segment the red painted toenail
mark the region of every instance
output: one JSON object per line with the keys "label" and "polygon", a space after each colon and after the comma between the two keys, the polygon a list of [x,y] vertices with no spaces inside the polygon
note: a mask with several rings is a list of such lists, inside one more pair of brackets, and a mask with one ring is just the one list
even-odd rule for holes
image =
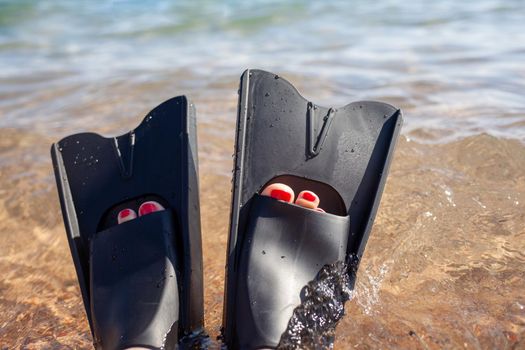
{"label": "red painted toenail", "polygon": [[317,199],[316,195],[315,195],[311,192],[304,191],[302,195],[302,198],[311,202],[315,202]]}
{"label": "red painted toenail", "polygon": [[159,211],[159,209],[155,204],[151,203],[145,203],[141,205],[139,209],[139,215],[141,216],[149,214],[154,212]]}
{"label": "red painted toenail", "polygon": [[123,219],[131,215],[131,213],[132,213],[130,209],[125,209],[119,212],[119,216],[122,220]]}
{"label": "red painted toenail", "polygon": [[117,220],[118,224],[120,224],[134,219],[135,217],[136,219],[136,214],[134,210],[127,208],[122,210],[118,213]]}
{"label": "red painted toenail", "polygon": [[270,196],[275,199],[280,200],[287,202],[290,202],[292,198],[292,194],[283,190],[277,189],[271,191]]}

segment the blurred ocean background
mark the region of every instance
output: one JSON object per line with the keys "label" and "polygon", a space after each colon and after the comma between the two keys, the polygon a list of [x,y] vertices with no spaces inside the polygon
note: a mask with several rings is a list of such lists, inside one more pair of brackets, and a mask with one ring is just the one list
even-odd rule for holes
{"label": "blurred ocean background", "polygon": [[197,105],[199,133],[207,330],[216,337],[220,326],[229,202],[230,180],[239,75],[248,67],[273,71],[294,83],[308,99],[322,105],[338,107],[355,100],[381,100],[403,109],[405,123],[376,223],[359,272],[355,298],[347,304],[347,315],[338,327],[335,348],[451,348],[525,348],[525,92],[525,2],[519,0],[439,1],[328,1],[313,3],[298,1],[46,1],[0,0],[0,275],[0,348],[89,348],[91,341],[63,228],[49,155],[50,144],[69,134],[88,130],[114,136],[135,127],[149,110],[170,97],[186,93]]}
{"label": "blurred ocean background", "polygon": [[[521,1],[378,1],[327,1],[314,4],[301,1],[222,1],[100,1],[2,1],[0,5],[0,88],[3,114],[0,126],[53,129],[67,117],[73,117],[63,108],[98,96],[97,87],[115,84],[136,85],[161,82],[166,84],[166,97],[176,92],[192,95],[209,94],[223,99],[228,91],[210,91],[237,78],[244,69],[255,67],[303,77],[309,97],[331,104],[345,104],[351,99],[383,99],[409,110],[406,132],[419,128],[441,130],[443,134],[438,139],[452,139],[485,132],[494,135],[525,140],[523,113],[524,106],[525,4]],[[48,94],[58,94],[51,103],[39,104]]]}

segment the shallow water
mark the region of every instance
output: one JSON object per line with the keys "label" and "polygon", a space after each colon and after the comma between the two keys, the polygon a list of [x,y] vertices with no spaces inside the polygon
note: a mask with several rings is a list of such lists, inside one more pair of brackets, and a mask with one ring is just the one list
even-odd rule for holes
{"label": "shallow water", "polygon": [[404,348],[424,349],[457,348],[525,348],[525,97],[525,5],[522,1],[430,2],[327,2],[310,6],[298,1],[285,2],[259,1],[241,5],[230,1],[219,4],[210,1],[186,2],[175,5],[165,2],[40,2],[0,0],[0,267],[0,345],[4,348],[42,349],[53,348],[90,348],[91,341],[63,228],[49,155],[49,144],[70,133],[89,130],[114,136],[133,128],[150,109],[169,97],[186,93],[198,106],[205,286],[206,328],[214,339],[220,327],[238,77],[247,67],[271,70],[291,80],[307,98],[324,105],[339,106],[360,99],[383,100],[404,109],[405,122],[377,218],[357,275],[356,290],[335,333],[335,349]]}
{"label": "shallow water", "polygon": [[314,280],[309,282],[307,286],[301,291],[304,295],[301,299],[301,304],[296,307],[285,331],[282,335],[278,346],[278,350],[311,349],[332,349],[334,344],[336,327],[344,315],[345,303],[352,297],[357,265],[357,259],[349,259],[349,264],[338,262],[323,267]]}

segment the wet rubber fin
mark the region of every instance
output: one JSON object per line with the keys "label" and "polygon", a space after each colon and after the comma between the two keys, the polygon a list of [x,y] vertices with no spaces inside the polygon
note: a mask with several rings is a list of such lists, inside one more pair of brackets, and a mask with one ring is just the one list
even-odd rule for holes
{"label": "wet rubber fin", "polygon": [[[152,348],[175,348],[178,338],[203,329],[202,246],[201,242],[196,127],[194,106],[183,95],[166,101],[151,111],[137,128],[121,136],[108,138],[91,133],[71,135],[52,145],[51,152],[63,216],[71,251],[96,349],[120,349],[133,346]],[[150,199],[159,202],[166,209],[117,225],[117,214],[121,209],[130,208],[138,212],[139,205]]]}
{"label": "wet rubber fin", "polygon": [[[363,253],[382,193],[389,165],[402,122],[401,111],[387,104],[367,101],[351,103],[341,108],[324,108],[304,99],[290,83],[275,74],[258,70],[247,70],[241,77],[237,127],[231,216],[227,259],[223,335],[229,349],[276,348],[294,310],[301,303],[303,287],[314,278],[324,265],[353,258],[358,260]],[[296,194],[305,189],[313,191],[320,197],[321,206],[327,213],[314,211],[259,195],[266,184],[280,182],[291,186]]]}

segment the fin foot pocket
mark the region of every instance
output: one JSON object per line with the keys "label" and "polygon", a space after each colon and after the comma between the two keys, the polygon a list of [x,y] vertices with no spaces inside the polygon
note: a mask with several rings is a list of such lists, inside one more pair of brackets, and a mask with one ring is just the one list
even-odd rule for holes
{"label": "fin foot pocket", "polygon": [[241,349],[251,349],[267,346],[275,348],[294,310],[301,302],[301,291],[306,284],[313,279],[324,265],[345,259],[349,228],[349,217],[329,215],[295,205],[284,203],[265,196],[255,195],[250,206],[248,229],[244,236],[239,259],[240,263],[237,275],[237,304],[235,320]]}
{"label": "fin foot pocket", "polygon": [[169,211],[162,211],[145,216],[138,220],[115,226],[98,233],[92,238],[90,246],[91,310],[97,340],[103,349],[117,349],[146,344],[160,348],[164,345],[163,341],[167,335],[177,338],[177,327],[172,326],[178,323],[179,309],[175,249],[172,242],[175,235],[172,216]]}

